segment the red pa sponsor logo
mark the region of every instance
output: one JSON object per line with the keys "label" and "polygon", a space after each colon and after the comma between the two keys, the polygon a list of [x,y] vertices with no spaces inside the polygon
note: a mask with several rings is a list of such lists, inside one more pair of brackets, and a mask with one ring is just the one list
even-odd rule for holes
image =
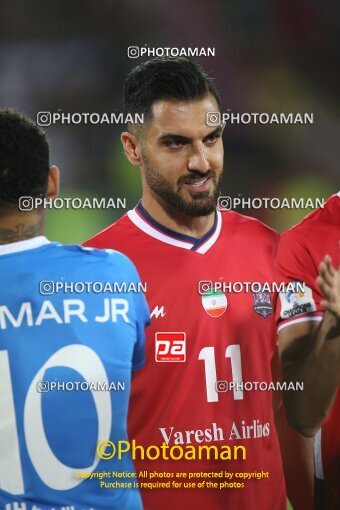
{"label": "red pa sponsor logo", "polygon": [[182,332],[157,332],[155,336],[155,358],[156,362],[186,362],[186,333]]}

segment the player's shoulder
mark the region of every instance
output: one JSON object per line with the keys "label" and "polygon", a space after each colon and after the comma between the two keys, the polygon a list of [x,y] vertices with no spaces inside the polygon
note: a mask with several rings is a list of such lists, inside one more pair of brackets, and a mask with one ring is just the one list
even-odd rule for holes
{"label": "player's shoulder", "polygon": [[333,195],[324,203],[322,207],[319,207],[308,214],[298,223],[281,234],[281,243],[303,242],[308,240],[311,235],[314,239],[320,230],[320,234],[333,223],[336,225],[339,224],[340,214],[340,192]]}
{"label": "player's shoulder", "polygon": [[83,247],[91,247],[95,246],[98,248],[106,248],[112,244],[112,240],[118,240],[122,236],[126,236],[128,230],[131,226],[131,222],[129,219],[127,214],[125,214],[115,222],[104,229],[83,243]]}
{"label": "player's shoulder", "polygon": [[234,211],[221,211],[222,217],[222,228],[227,231],[231,229],[229,228],[237,229],[236,231],[239,235],[243,235],[249,238],[254,237],[259,238],[263,240],[267,239],[268,241],[277,242],[279,238],[279,234],[275,230],[264,223],[260,220]]}
{"label": "player's shoulder", "polygon": [[55,252],[56,256],[61,255],[65,260],[65,255],[69,260],[70,263],[79,264],[79,267],[83,267],[87,265],[92,265],[97,263],[101,267],[106,264],[112,266],[118,266],[122,271],[123,267],[127,270],[134,270],[134,266],[130,259],[124,254],[119,251],[112,249],[103,249],[77,245],[78,244],[73,245],[59,244],[55,244]]}

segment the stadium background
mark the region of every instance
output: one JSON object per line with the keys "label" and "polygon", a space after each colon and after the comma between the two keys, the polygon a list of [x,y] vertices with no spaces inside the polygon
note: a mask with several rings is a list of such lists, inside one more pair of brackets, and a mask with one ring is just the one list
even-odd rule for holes
{"label": "stadium background", "polygon": [[[126,0],[122,3],[115,0],[32,0],[28,3],[17,0],[0,0],[0,105],[15,107],[35,119],[38,111],[87,112],[122,112],[122,88],[126,72],[142,60],[127,58],[127,48],[132,45],[169,47],[216,47],[216,56],[197,59],[215,78],[222,97],[223,111],[244,112],[314,112],[314,125],[229,125],[225,131],[225,173],[222,192],[227,196],[262,197],[312,197],[325,198],[339,189],[339,74],[337,70],[340,48],[337,36],[340,4],[310,0],[253,1],[249,0],[185,0],[169,2],[162,0]],[[58,165],[61,171],[61,197],[126,197],[127,209],[133,207],[140,195],[139,171],[129,165],[122,151],[119,136],[123,126],[107,125],[57,125],[45,128],[51,147],[51,163]],[[81,242],[122,215],[124,210],[62,210],[49,211],[47,218],[47,233],[50,238],[66,243]],[[284,209],[280,210],[246,210],[246,214],[258,217],[280,231],[293,225],[309,211]]]}
{"label": "stadium background", "polygon": [[[327,197],[339,189],[339,76],[338,67],[340,47],[338,34],[340,3],[311,0],[229,0],[185,0],[168,2],[164,0],[126,0],[122,2],[115,0],[32,0],[28,3],[17,0],[0,0],[0,107],[15,107],[35,119],[38,111],[87,112],[122,112],[122,87],[126,73],[141,59],[128,59],[127,51],[128,46],[183,47],[216,47],[216,57],[198,59],[207,71],[214,76],[221,94],[224,112],[229,108],[234,112],[314,112],[314,125],[229,125],[224,132],[225,154],[225,174],[222,193],[229,196],[260,197]],[[141,192],[138,170],[130,166],[123,154],[119,136],[123,126],[105,125],[56,125],[45,128],[51,147],[51,162],[61,169],[61,197],[126,197],[128,209],[134,206]],[[47,212],[47,234],[51,239],[67,243],[81,242],[111,223],[126,211],[120,210],[63,209]],[[309,211],[284,209],[245,211],[281,231],[294,224]]]}

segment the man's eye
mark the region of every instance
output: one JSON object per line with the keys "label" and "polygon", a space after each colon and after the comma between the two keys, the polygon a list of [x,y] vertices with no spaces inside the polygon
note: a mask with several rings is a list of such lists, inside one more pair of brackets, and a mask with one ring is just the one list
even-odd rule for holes
{"label": "man's eye", "polygon": [[166,143],[166,146],[170,148],[175,148],[173,149],[179,148],[183,146],[183,142],[177,141],[170,141]]}
{"label": "man's eye", "polygon": [[212,135],[206,139],[206,143],[211,144],[215,143],[220,136],[219,134],[216,134]]}

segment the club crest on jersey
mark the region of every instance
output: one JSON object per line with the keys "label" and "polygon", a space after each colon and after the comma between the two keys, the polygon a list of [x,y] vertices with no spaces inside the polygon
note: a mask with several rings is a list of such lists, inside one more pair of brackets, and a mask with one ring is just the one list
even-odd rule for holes
{"label": "club crest on jersey", "polygon": [[257,292],[252,292],[253,296],[253,308],[254,312],[260,315],[265,318],[269,317],[273,313],[273,309],[271,301],[270,292],[267,290],[261,290]]}
{"label": "club crest on jersey", "polygon": [[219,291],[208,291],[202,295],[202,303],[203,307],[209,316],[214,317],[214,318],[219,317],[224,313],[227,308],[228,304],[227,297],[223,292]]}

